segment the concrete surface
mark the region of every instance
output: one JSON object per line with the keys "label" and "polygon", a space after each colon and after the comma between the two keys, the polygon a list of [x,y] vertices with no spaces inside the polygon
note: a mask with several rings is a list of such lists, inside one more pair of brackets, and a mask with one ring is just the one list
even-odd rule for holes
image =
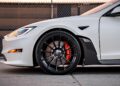
{"label": "concrete surface", "polygon": [[41,69],[37,68],[28,68],[16,67],[10,66],[0,63],[0,86],[120,86],[120,67],[89,67],[83,68],[81,67],[76,69],[72,74],[62,75],[49,75],[44,73]]}

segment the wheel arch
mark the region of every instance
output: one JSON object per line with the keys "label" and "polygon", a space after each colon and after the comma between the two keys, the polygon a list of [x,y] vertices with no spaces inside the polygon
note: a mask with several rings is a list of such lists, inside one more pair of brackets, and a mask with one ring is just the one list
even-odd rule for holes
{"label": "wheel arch", "polygon": [[[39,37],[38,38],[34,46],[33,53],[33,65],[35,66],[39,65],[37,63],[37,61],[35,57],[35,49],[39,39],[42,39],[40,38],[46,34],[46,33],[54,31],[58,31],[58,30],[67,32],[71,34],[76,38],[79,43],[80,46],[81,44],[81,43],[78,37],[79,36],[77,36],[72,32],[64,28],[55,28],[51,29],[45,32]],[[82,52],[83,50],[81,45],[81,47]],[[80,63],[82,63],[81,59],[80,61]],[[83,57],[85,55],[80,56]],[[80,58],[82,59],[84,58]]]}
{"label": "wheel arch", "polygon": [[[81,50],[81,58],[79,64],[82,65],[85,63],[86,64],[92,64],[92,62],[93,62],[94,65],[94,63],[97,64],[99,63],[97,59],[96,58],[97,54],[96,55],[96,51],[92,42],[90,39],[82,36],[78,36],[76,35],[72,32],[64,28],[54,28],[52,29],[51,29],[45,32],[39,37],[38,38],[34,46],[33,53],[33,65],[35,66],[39,65],[37,63],[37,61],[35,57],[35,49],[39,39],[42,39],[40,38],[46,34],[46,33],[54,31],[58,31],[58,30],[67,32],[73,35],[77,40],[80,46]],[[89,46],[88,47],[84,41],[84,39],[89,40],[90,43],[87,45],[91,44],[89,45],[92,46],[92,54],[91,51],[88,49],[87,49]],[[86,54],[90,53],[88,54],[95,57],[93,58],[96,59],[95,61],[88,61],[89,59],[88,55]]]}

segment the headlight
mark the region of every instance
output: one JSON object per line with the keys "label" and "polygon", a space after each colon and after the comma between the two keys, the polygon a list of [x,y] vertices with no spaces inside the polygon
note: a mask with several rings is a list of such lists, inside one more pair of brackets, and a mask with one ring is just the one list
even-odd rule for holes
{"label": "headlight", "polygon": [[9,37],[16,37],[20,35],[25,34],[31,31],[32,30],[38,26],[31,26],[29,27],[21,28],[14,31],[7,35]]}

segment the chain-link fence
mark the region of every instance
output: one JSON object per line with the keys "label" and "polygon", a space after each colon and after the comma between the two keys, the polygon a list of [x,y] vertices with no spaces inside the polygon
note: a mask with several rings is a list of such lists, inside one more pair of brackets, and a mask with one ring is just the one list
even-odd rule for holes
{"label": "chain-link fence", "polygon": [[32,3],[34,4],[28,3],[30,4],[24,3],[0,3],[0,34],[3,35],[7,34],[8,33],[13,30],[25,25],[27,25],[27,24],[39,21],[53,18],[62,17],[71,16],[80,15],[82,13],[99,5],[100,4],[76,4],[78,3],[74,4],[48,4]]}

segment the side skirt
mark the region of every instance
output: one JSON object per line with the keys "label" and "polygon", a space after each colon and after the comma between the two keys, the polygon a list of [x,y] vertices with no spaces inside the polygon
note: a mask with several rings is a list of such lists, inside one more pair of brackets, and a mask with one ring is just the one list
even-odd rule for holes
{"label": "side skirt", "polygon": [[112,59],[110,60],[100,60],[100,64],[101,63],[105,65],[120,65],[120,59]]}

